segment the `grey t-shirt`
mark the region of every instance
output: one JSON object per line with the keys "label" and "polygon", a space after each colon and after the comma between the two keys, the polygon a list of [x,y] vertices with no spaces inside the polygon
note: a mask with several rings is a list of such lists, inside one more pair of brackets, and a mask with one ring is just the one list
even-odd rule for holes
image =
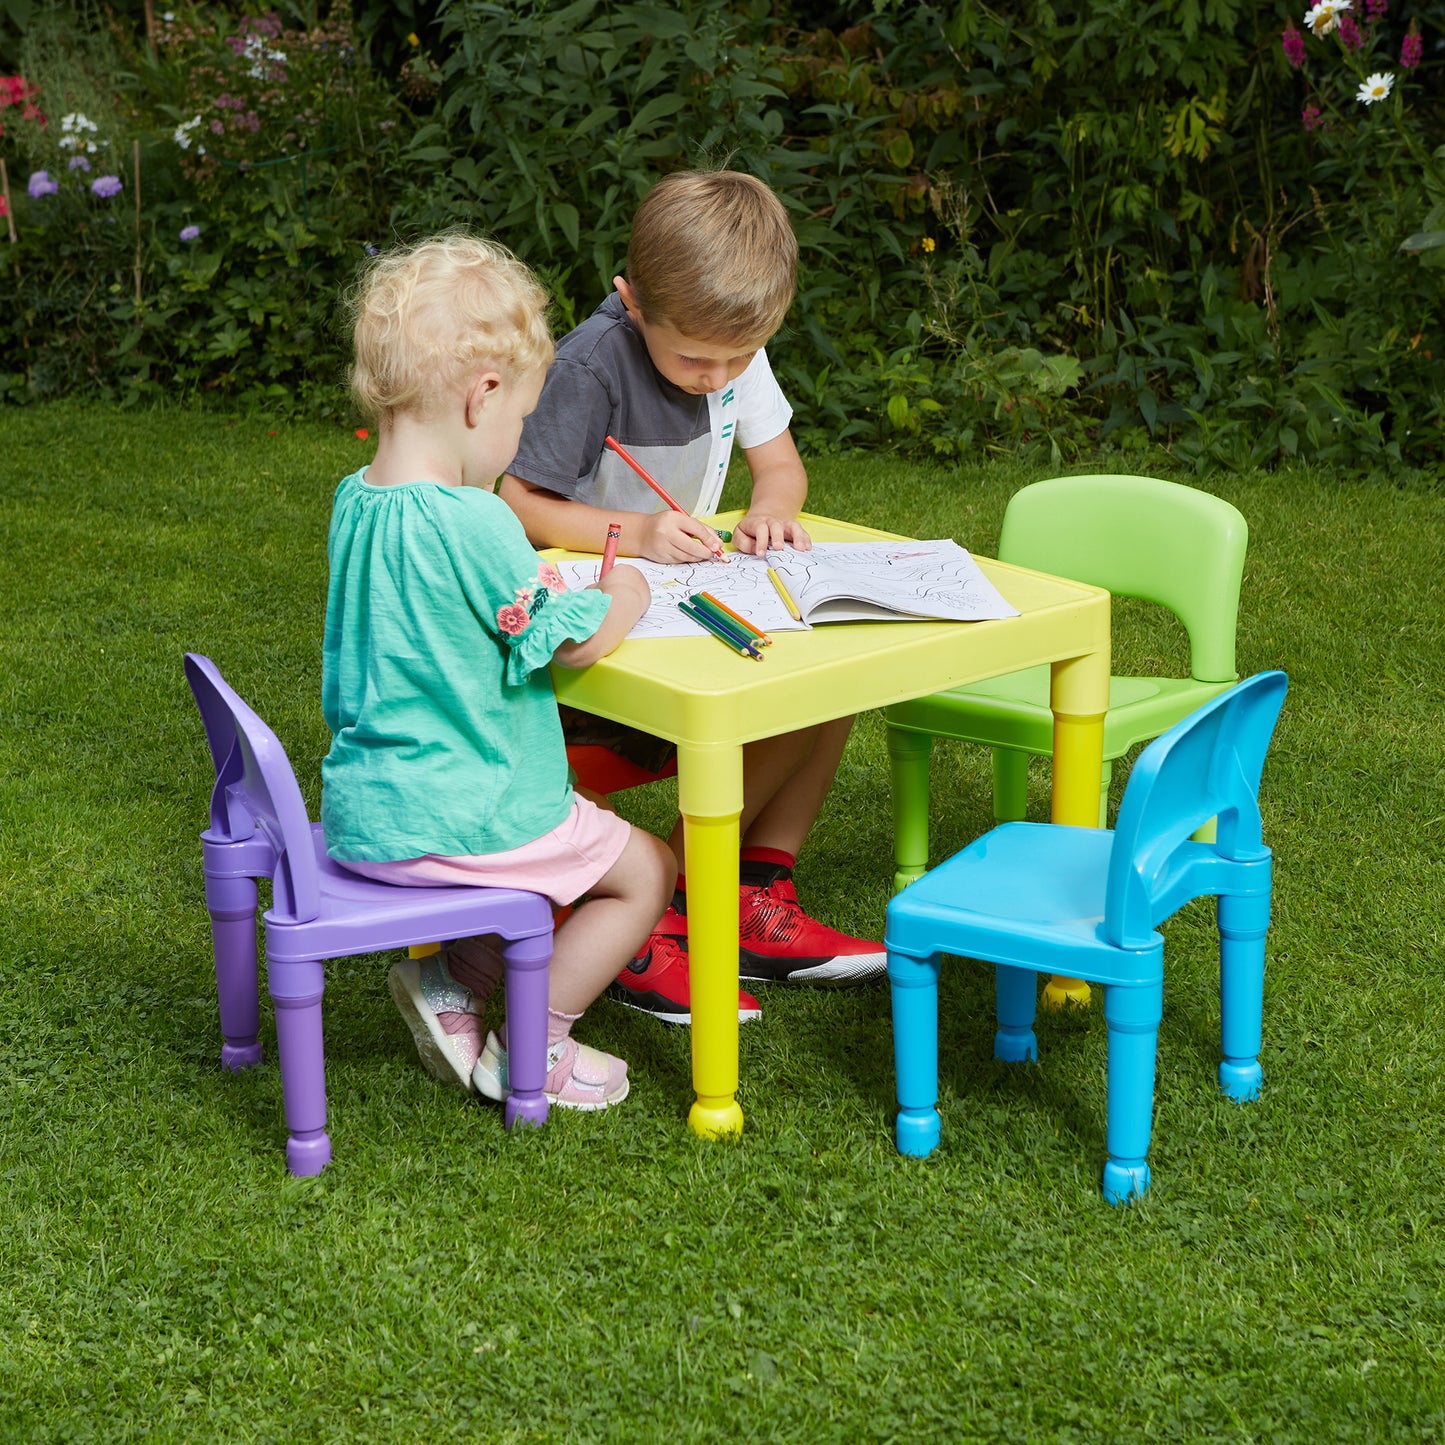
{"label": "grey t-shirt", "polygon": [[603,441],[610,433],[692,515],[705,516],[716,510],[734,439],[744,448],[762,444],[786,430],[792,414],[761,349],[743,374],[717,393],[695,396],[668,382],[653,365],[643,339],[626,314],[620,296],[615,293],[560,342],[535,411],[525,421],[518,453],[507,471],[531,483],[593,507],[648,512],[665,505]]}

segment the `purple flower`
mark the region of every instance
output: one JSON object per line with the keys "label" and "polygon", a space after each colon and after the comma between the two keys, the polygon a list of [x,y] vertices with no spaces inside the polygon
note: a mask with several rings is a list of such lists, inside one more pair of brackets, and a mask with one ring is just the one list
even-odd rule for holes
{"label": "purple flower", "polygon": [[110,198],[118,194],[123,188],[122,183],[118,177],[108,175],[99,177],[91,183],[90,189],[98,198]]}
{"label": "purple flower", "polygon": [[1305,106],[1301,114],[1301,121],[1307,131],[1312,132],[1319,128],[1322,122],[1322,114],[1318,107],[1311,104]]}
{"label": "purple flower", "polygon": [[1351,12],[1345,11],[1340,15],[1338,23],[1338,32],[1341,43],[1347,51],[1354,51],[1360,49],[1364,43],[1364,38]]}
{"label": "purple flower", "polygon": [[194,224],[188,224],[181,229],[179,233],[179,239],[184,242],[189,242],[198,239],[200,235],[200,229],[198,225]]}
{"label": "purple flower", "polygon": [[1403,42],[1400,57],[1400,64],[1403,69],[1409,70],[1419,66],[1422,56],[1422,40],[1416,20],[1412,19],[1410,28]]}
{"label": "purple flower", "polygon": [[81,170],[87,172],[91,169],[88,157],[78,154],[70,157],[67,163],[69,170]]}
{"label": "purple flower", "polygon": [[59,190],[59,183],[51,179],[47,171],[41,170],[31,174],[27,187],[30,197],[37,200],[49,195],[56,194]]}
{"label": "purple flower", "polygon": [[1291,20],[1282,34],[1282,46],[1285,57],[1290,67],[1298,69],[1304,65],[1306,57],[1304,37]]}
{"label": "purple flower", "polygon": [[1366,9],[1368,21],[1373,23],[1384,17],[1388,10],[1388,0],[1366,0]]}

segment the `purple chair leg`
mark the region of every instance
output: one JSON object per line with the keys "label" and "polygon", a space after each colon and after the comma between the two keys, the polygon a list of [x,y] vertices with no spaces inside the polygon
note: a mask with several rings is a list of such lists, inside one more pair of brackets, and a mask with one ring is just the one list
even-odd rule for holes
{"label": "purple chair leg", "polygon": [[286,1153],[289,1172],[301,1176],[318,1175],[331,1160],[331,1143],[325,1131],[326,1111],[322,1020],[323,970],[320,961],[277,963],[268,959],[269,990],[274,1003],[278,1051],[288,1138]]}
{"label": "purple chair leg", "polygon": [[505,943],[503,951],[507,1023],[509,1094],[504,1106],[504,1124],[509,1130],[518,1120],[532,1126],[541,1126],[548,1118],[548,1102],[543,1093],[546,1076],[548,986],[552,939],[550,933]]}
{"label": "purple chair leg", "polygon": [[262,1063],[263,1047],[258,1040],[259,1010],[256,935],[257,886],[253,877],[208,875],[205,880],[206,901],[211,923],[220,1024],[224,1040],[221,1055],[223,1066],[235,1073]]}

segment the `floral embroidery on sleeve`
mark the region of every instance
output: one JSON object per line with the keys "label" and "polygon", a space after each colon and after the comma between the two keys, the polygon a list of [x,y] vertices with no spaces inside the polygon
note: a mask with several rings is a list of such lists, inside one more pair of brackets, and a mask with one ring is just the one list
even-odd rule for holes
{"label": "floral embroidery on sleeve", "polygon": [[501,632],[515,640],[544,608],[551,594],[566,592],[566,582],[558,570],[549,562],[539,559],[537,579],[515,589],[513,602],[505,604],[497,610],[496,621]]}

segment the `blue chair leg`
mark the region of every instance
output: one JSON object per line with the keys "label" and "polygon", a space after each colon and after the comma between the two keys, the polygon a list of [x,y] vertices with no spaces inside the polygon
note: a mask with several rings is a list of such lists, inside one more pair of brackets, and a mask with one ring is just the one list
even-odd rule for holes
{"label": "blue chair leg", "polygon": [[1033,1026],[1036,1016],[1038,983],[1035,971],[1001,964],[996,966],[996,1012],[998,1027],[994,1043],[994,1058],[1007,1062],[1037,1062],[1038,1054],[1037,1041]]}
{"label": "blue chair leg", "polygon": [[504,978],[507,1012],[508,1070],[509,1093],[504,1105],[504,1126],[510,1130],[517,1121],[537,1127],[548,1118],[548,1102],[543,1092],[546,1081],[548,970],[552,949],[552,935],[548,933],[506,943],[503,948]]}
{"label": "blue chair leg", "polygon": [[902,1155],[925,1157],[938,1146],[942,1126],[937,1108],[938,1084],[938,1000],[939,956],[923,960],[889,952],[888,965],[892,1003],[896,1087],[899,1109],[895,1127],[896,1147]]}
{"label": "blue chair leg", "polygon": [[247,876],[206,875],[205,894],[210,917],[219,1014],[223,1043],[221,1055],[223,1065],[232,1072],[239,1072],[262,1063],[263,1047],[259,1041],[259,1007],[256,922],[257,886],[254,879]]}
{"label": "blue chair leg", "polygon": [[930,766],[933,736],[890,726],[887,731],[887,742],[890,758],[895,860],[894,892],[898,892],[923,874],[928,867]]}
{"label": "blue chair leg", "polygon": [[1269,892],[1246,896],[1221,895],[1218,900],[1218,924],[1220,933],[1221,1029],[1221,1061],[1218,1073],[1220,1087],[1227,1097],[1240,1103],[1259,1097],[1263,1078],[1259,1057],[1261,1046],[1265,943],[1270,914]]}
{"label": "blue chair leg", "polygon": [[268,959],[268,986],[274,1003],[278,1053],[288,1137],[286,1156],[290,1173],[300,1176],[318,1175],[332,1158],[331,1142],[325,1130],[326,1116],[322,1014],[324,979],[322,963],[312,960],[278,963]]}
{"label": "blue chair leg", "polygon": [[1162,1016],[1163,982],[1141,986],[1108,985],[1104,992],[1104,1015],[1108,1029],[1107,1150],[1109,1157],[1103,1172],[1102,1191],[1107,1202],[1115,1206],[1147,1192],[1151,1180],[1147,1159],[1151,1130],[1158,1029]]}
{"label": "blue chair leg", "polygon": [[1000,823],[1024,820],[1026,814],[1028,754],[1010,748],[996,747],[992,749],[993,811],[995,820]]}

